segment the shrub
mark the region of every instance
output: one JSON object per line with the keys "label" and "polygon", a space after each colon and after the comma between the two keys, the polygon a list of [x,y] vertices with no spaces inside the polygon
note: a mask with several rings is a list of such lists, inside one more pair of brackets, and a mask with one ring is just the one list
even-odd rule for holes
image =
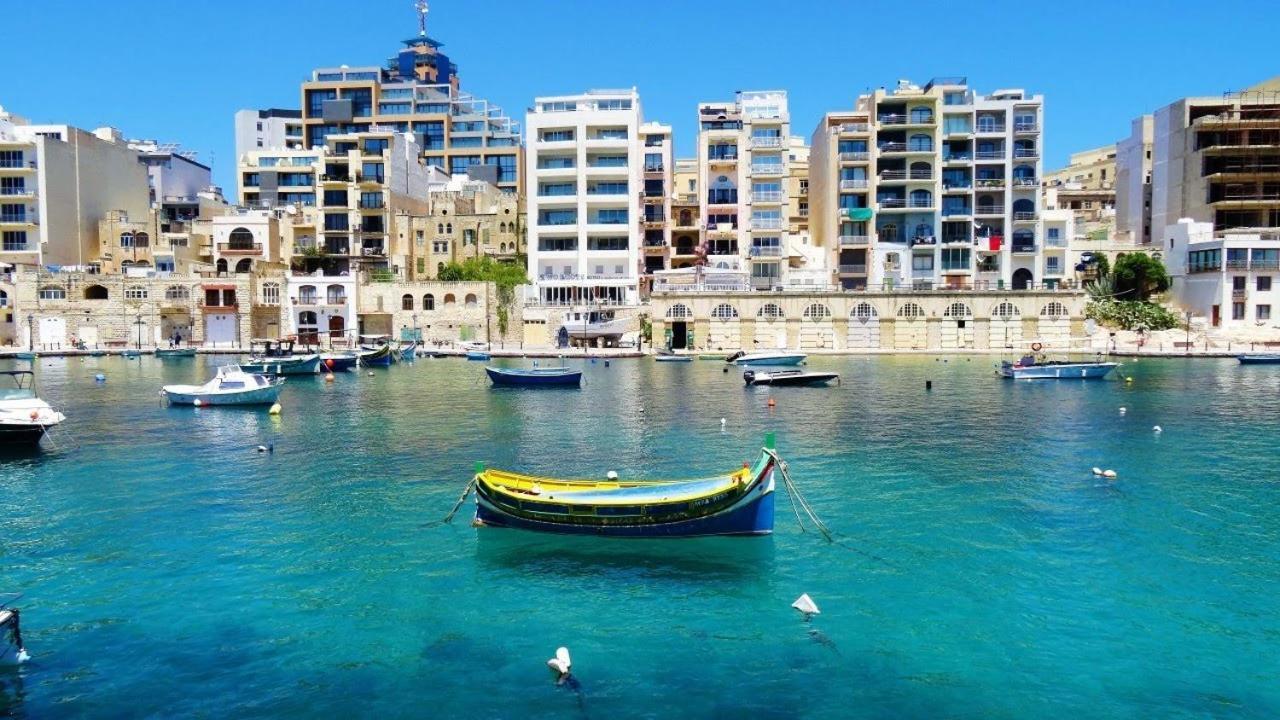
{"label": "shrub", "polygon": [[1115,283],[1117,295],[1127,300],[1147,301],[1152,294],[1163,292],[1169,288],[1170,279],[1162,262],[1145,253],[1129,253],[1118,256],[1112,273]]}
{"label": "shrub", "polygon": [[1159,304],[1136,301],[1095,300],[1086,305],[1085,315],[1108,327],[1129,330],[1141,328],[1152,331],[1171,329],[1180,326],[1180,318]]}

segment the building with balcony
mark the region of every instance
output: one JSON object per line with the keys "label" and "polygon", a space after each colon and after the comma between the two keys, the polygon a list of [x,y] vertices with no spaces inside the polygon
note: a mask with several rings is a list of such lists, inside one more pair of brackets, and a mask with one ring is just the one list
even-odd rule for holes
{"label": "building with balcony", "polygon": [[670,229],[669,268],[674,269],[690,268],[706,257],[703,245],[701,204],[699,188],[699,164],[696,158],[674,160],[672,211],[668,223]]}
{"label": "building with balcony", "polygon": [[295,149],[253,150],[237,158],[237,197],[239,205],[249,208],[266,208],[292,206],[296,209],[315,207],[324,165],[325,148]]}
{"label": "building with balcony", "polygon": [[1280,233],[1238,229],[1216,230],[1212,223],[1184,219],[1164,229],[1168,244],[1163,259],[1170,277],[1172,298],[1182,309],[1207,320],[1212,327],[1247,328],[1263,327],[1275,329],[1278,318],[1272,313],[1280,309],[1280,287],[1275,282],[1280,279]]}
{"label": "building with balcony", "polygon": [[429,210],[425,215],[397,214],[394,219],[397,236],[408,239],[410,258],[408,278],[415,281],[434,280],[444,265],[484,257],[503,263],[522,262],[521,254],[525,251],[525,216],[522,197],[513,192],[502,190],[488,182],[455,176],[443,187],[432,187],[428,200]]}
{"label": "building with balcony", "polygon": [[1001,288],[1028,289],[1040,284],[1055,285],[1058,279],[1040,276],[1042,240],[1036,235],[1040,211],[1042,98],[1013,88],[982,95],[969,88],[964,78],[936,78],[922,87],[903,80],[892,90],[879,89],[857,99],[854,110],[826,113],[813,133],[810,152],[809,217],[813,243],[829,252],[836,282],[844,289],[911,287]]}
{"label": "building with balcony", "polygon": [[1073,214],[1074,241],[1097,243],[1100,248],[1116,242],[1115,213],[1116,147],[1112,145],[1071,154],[1069,165],[1059,170],[1048,172],[1042,185],[1042,205],[1045,211],[1066,211]]}
{"label": "building with balcony", "polygon": [[674,229],[673,215],[676,211],[674,180],[675,166],[672,127],[647,121],[639,128],[643,144],[642,230],[641,295],[646,298],[652,286],[654,272],[672,268],[671,246]]}
{"label": "building with balcony", "polygon": [[[1267,234],[1280,229],[1280,76],[1239,92],[1232,92],[1216,97],[1185,97],[1155,111],[1151,121],[1151,237],[1153,243],[1167,247],[1166,229],[1184,219],[1211,223],[1215,232],[1234,230]],[[1125,216],[1136,215],[1132,208],[1142,207],[1141,186],[1131,180],[1118,188]],[[1142,173],[1135,152],[1119,153],[1117,168],[1131,178]],[[1143,125],[1136,121],[1127,147],[1136,149],[1142,140]],[[1132,222],[1126,218],[1126,229],[1131,229]]]}
{"label": "building with balcony", "polygon": [[115,211],[144,223],[149,216],[150,198],[147,169],[140,161],[139,156],[113,128],[103,128],[90,132],[62,124],[37,125],[0,109],[0,262],[12,265],[66,265],[87,268],[97,262],[100,245],[99,224]]}
{"label": "building with balcony", "polygon": [[457,67],[441,49],[443,45],[425,34],[425,10],[420,10],[419,36],[409,40],[381,67],[375,66],[319,68],[313,71],[311,79],[301,84],[301,118],[305,148],[325,147],[327,136],[385,129],[412,134],[424,161],[452,175],[466,175],[473,165],[488,169],[488,178],[502,189],[515,191],[520,183],[521,136],[519,126],[501,108],[461,90]]}
{"label": "building with balcony", "polygon": [[267,150],[302,149],[305,145],[305,138],[303,130],[302,115],[299,110],[271,108],[258,110],[248,109],[237,111],[234,118],[236,157],[241,158],[254,151]]}
{"label": "building with balcony", "polygon": [[792,197],[789,187],[791,172],[790,122],[787,94],[782,90],[740,91],[733,101],[699,103],[698,165],[704,252],[707,265],[723,270],[738,268],[748,271],[755,287],[769,290],[782,285],[788,264]]}
{"label": "building with balcony", "polygon": [[663,204],[643,203],[646,154],[661,155],[665,164],[670,153],[646,153],[639,93],[633,90],[593,90],[582,94],[536,98],[524,122],[528,131],[526,199],[528,210],[528,271],[543,305],[607,304],[632,305],[639,303],[641,248],[646,229],[662,230]]}

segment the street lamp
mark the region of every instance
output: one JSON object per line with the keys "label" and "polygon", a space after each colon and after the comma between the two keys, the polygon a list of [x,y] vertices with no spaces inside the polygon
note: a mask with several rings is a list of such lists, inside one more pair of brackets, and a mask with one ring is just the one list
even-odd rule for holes
{"label": "street lamp", "polygon": [[1190,326],[1192,318],[1192,311],[1185,311],[1186,321],[1186,339],[1185,346],[1187,354],[1190,355],[1191,351],[1190,338]]}
{"label": "street lamp", "polygon": [[144,323],[140,311],[136,317],[135,324],[137,328],[137,336],[136,347],[139,351],[141,348],[141,342],[142,330]]}
{"label": "street lamp", "polygon": [[32,313],[27,314],[29,351],[34,351],[34,344],[33,323],[34,317]]}

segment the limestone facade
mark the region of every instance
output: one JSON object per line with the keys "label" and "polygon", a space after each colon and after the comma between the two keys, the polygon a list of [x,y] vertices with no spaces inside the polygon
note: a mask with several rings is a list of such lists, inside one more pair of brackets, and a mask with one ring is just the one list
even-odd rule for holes
{"label": "limestone facade", "polygon": [[391,335],[397,338],[410,337],[415,329],[427,345],[468,341],[490,342],[495,347],[520,345],[522,328],[519,305],[513,303],[508,310],[507,332],[502,335],[496,288],[493,283],[475,282],[408,281],[363,283],[358,286],[358,321],[361,334]]}

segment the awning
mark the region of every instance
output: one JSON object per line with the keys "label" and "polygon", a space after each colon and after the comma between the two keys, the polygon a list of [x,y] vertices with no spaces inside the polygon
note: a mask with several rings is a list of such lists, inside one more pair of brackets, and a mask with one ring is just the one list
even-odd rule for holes
{"label": "awning", "polygon": [[868,221],[872,219],[873,215],[872,209],[868,208],[848,208],[846,211],[849,220],[856,221]]}

